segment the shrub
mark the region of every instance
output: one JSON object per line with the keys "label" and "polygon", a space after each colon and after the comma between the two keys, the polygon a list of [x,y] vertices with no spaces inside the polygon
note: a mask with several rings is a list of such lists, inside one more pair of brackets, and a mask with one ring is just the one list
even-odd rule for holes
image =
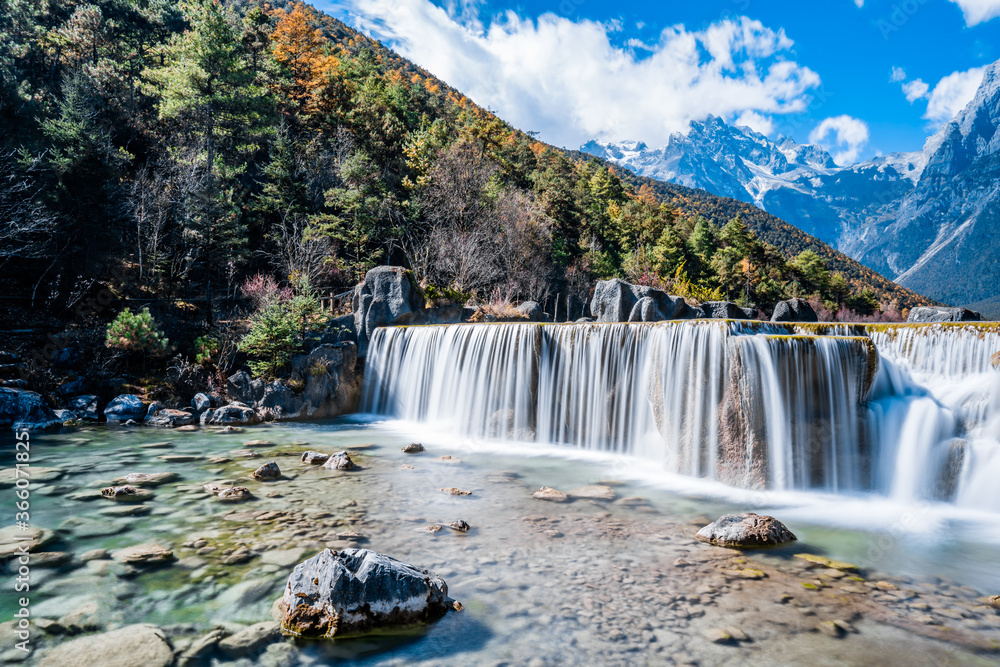
{"label": "shrub", "polygon": [[216,363],[218,359],[218,354],[220,349],[220,345],[219,341],[208,336],[200,336],[194,340],[194,354],[196,363],[205,366]]}
{"label": "shrub", "polygon": [[169,342],[146,307],[138,313],[133,313],[127,308],[118,314],[108,326],[106,334],[106,346],[128,352],[145,352],[156,354],[166,352]]}
{"label": "shrub", "polygon": [[271,299],[261,301],[261,305],[250,318],[250,328],[239,344],[239,348],[252,358],[248,363],[254,375],[269,378],[277,377],[290,362],[293,355],[300,347],[309,333],[319,330],[325,325],[327,317],[323,311],[318,297],[307,281],[302,279],[295,290],[278,290]]}

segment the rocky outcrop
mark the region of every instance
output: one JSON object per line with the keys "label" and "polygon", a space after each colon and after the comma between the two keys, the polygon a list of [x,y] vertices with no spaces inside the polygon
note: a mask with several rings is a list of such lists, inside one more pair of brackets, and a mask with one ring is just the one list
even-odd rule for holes
{"label": "rocky outcrop", "polygon": [[329,638],[356,635],[433,621],[443,616],[455,604],[448,597],[447,583],[431,572],[396,560],[386,555],[363,549],[346,549],[340,552],[325,549],[320,554],[297,565],[289,579],[279,606],[282,615],[280,624],[282,632],[288,635],[309,638]]}
{"label": "rocky outcrop", "polygon": [[775,518],[751,513],[727,514],[699,530],[695,537],[699,540],[719,546],[745,548],[774,546],[797,540],[796,536]]}
{"label": "rocky outcrop", "polygon": [[174,428],[196,423],[196,419],[195,415],[186,411],[171,409],[161,409],[152,417],[148,419],[146,423],[151,426],[167,428]]}
{"label": "rocky outcrop", "polygon": [[212,407],[212,403],[210,397],[204,393],[198,393],[191,399],[191,405],[197,414],[200,414]]}
{"label": "rocky outcrop", "polygon": [[98,395],[85,394],[74,397],[67,405],[67,408],[74,413],[78,419],[84,420],[97,421],[99,418],[98,405]]}
{"label": "rocky outcrop", "polygon": [[756,309],[744,308],[732,302],[724,301],[714,301],[701,304],[701,308],[706,318],[719,319],[737,319],[746,320],[753,319],[756,315]]}
{"label": "rocky outcrop", "polygon": [[223,426],[246,425],[255,425],[262,421],[260,417],[254,409],[243,403],[236,402],[219,408],[206,410],[202,415],[201,419],[203,425],[218,425]]}
{"label": "rocky outcrop", "polygon": [[355,410],[360,397],[361,378],[357,371],[357,346],[352,342],[319,345],[308,354],[293,357],[291,384],[301,386],[302,390],[295,390],[288,383],[277,380],[267,383],[259,379],[253,379],[244,371],[240,371],[227,378],[228,396],[236,402],[207,413],[204,423],[225,425],[258,423],[257,416],[263,410],[267,410],[280,420],[299,420],[332,418]]}
{"label": "rocky outcrop", "polygon": [[61,427],[62,422],[44,401],[38,393],[22,389],[9,387],[0,387],[0,426],[9,426],[16,430],[42,430]]}
{"label": "rocky outcrop", "polygon": [[254,379],[245,371],[241,370],[227,378],[227,396],[232,400],[248,405],[253,405],[259,402],[264,396],[266,384],[264,380],[258,378]]}
{"label": "rocky outcrop", "polygon": [[[662,320],[689,319],[700,316],[699,312],[690,308],[682,297],[669,295],[661,290],[646,286],[633,285],[619,279],[605,281],[598,281],[591,303],[591,312],[597,322],[658,321]],[[635,310],[639,300],[650,299],[640,304],[638,311]],[[649,319],[642,319],[644,312]]]}
{"label": "rocky outcrop", "polygon": [[424,297],[411,272],[403,267],[389,266],[380,266],[368,271],[363,282],[356,287],[352,303],[357,337],[357,353],[361,358],[366,355],[368,342],[377,327],[408,323],[413,316],[424,309]]}
{"label": "rocky outcrop", "polygon": [[516,307],[517,312],[521,313],[528,321],[533,322],[546,323],[552,321],[550,317],[545,314],[540,304],[534,301],[526,301]]}
{"label": "rocky outcrop", "polygon": [[958,307],[916,307],[911,309],[906,322],[917,323],[953,322],[976,321],[981,321],[982,317],[978,312]]}
{"label": "rocky outcrop", "polygon": [[818,318],[814,310],[804,299],[798,298],[794,298],[779,302],[775,306],[771,319],[772,322],[817,322]]}
{"label": "rocky outcrop", "polygon": [[108,403],[104,411],[105,419],[109,422],[125,422],[129,420],[141,421],[145,418],[147,407],[138,396],[131,394],[121,394]]}

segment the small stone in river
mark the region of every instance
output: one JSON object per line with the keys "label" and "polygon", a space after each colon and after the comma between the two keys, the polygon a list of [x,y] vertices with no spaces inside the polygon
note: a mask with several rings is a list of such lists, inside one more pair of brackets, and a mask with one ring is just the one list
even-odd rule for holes
{"label": "small stone in river", "polygon": [[472,494],[472,491],[460,489],[456,487],[446,487],[439,490],[450,495],[457,496],[467,496]]}
{"label": "small stone in river", "polygon": [[426,451],[423,445],[419,443],[412,443],[407,445],[402,448],[402,452],[409,454],[413,454],[422,452]]}
{"label": "small stone in river", "polygon": [[400,466],[401,469],[408,470],[413,470],[417,469],[413,466],[408,464],[404,464]]}
{"label": "small stone in river", "polygon": [[820,623],[818,627],[820,631],[829,636],[835,638],[842,638],[846,633],[844,629],[834,621],[825,621]]}
{"label": "small stone in river", "polygon": [[444,455],[433,460],[449,463],[462,463],[461,459],[448,455]]}
{"label": "small stone in river", "polygon": [[120,563],[136,565],[157,564],[173,561],[175,558],[172,551],[160,545],[152,543],[138,545],[115,551],[111,554],[114,559]]}
{"label": "small stone in river", "polygon": [[599,500],[614,500],[615,496],[615,492],[611,487],[604,485],[589,485],[571,490],[566,494],[572,497]]}
{"label": "small stone in river", "polygon": [[114,486],[103,488],[101,491],[101,495],[105,497],[114,498],[127,495],[136,495],[137,491],[133,486],[127,485],[122,486]]}
{"label": "small stone in river", "polygon": [[794,555],[797,558],[802,559],[812,564],[842,571],[857,571],[858,567],[850,563],[835,560],[815,554],[803,553]]}
{"label": "small stone in river", "polygon": [[198,426],[191,424],[187,425],[181,426],[175,430],[180,431],[189,432],[198,430]]}
{"label": "small stone in river", "polygon": [[201,460],[202,456],[192,455],[163,455],[156,458],[164,461],[177,463],[190,462]]}
{"label": "small stone in river", "polygon": [[232,450],[229,452],[231,456],[238,458],[251,458],[260,457],[261,454],[252,450],[243,449],[241,450]]}
{"label": "small stone in river", "polygon": [[420,530],[431,533],[436,533],[442,531],[442,526],[436,524],[432,525],[426,526]]}
{"label": "small stone in river", "polygon": [[306,451],[301,456],[300,460],[304,463],[318,465],[325,463],[330,458],[329,454],[313,451]]}
{"label": "small stone in river", "polygon": [[226,565],[239,564],[250,560],[256,555],[246,547],[240,547],[234,551],[234,552],[223,558],[221,562]]}
{"label": "small stone in river", "polygon": [[244,442],[244,445],[248,447],[268,447],[275,446],[275,443],[269,441],[257,439]]}
{"label": "small stone in river", "polygon": [[1000,595],[995,595],[993,596],[985,597],[980,599],[983,603],[993,607],[1000,610]]}
{"label": "small stone in river", "polygon": [[218,456],[216,457],[210,457],[207,461],[213,464],[222,464],[230,462],[231,458]]}
{"label": "small stone in river", "polygon": [[338,539],[342,540],[365,541],[369,538],[362,534],[355,531],[338,532],[337,535]]}
{"label": "small stone in river", "polygon": [[139,446],[142,449],[166,449],[173,448],[172,442],[155,442],[153,443],[144,444]]}
{"label": "small stone in river", "polygon": [[93,549],[79,555],[78,559],[82,562],[87,562],[93,560],[101,560],[109,557],[107,549]]}
{"label": "small stone in river", "polygon": [[776,545],[793,541],[797,539],[781,522],[772,517],[758,515],[754,513],[727,514],[701,529],[695,536],[698,540],[719,546],[732,547],[756,547]]}
{"label": "small stone in river", "polygon": [[346,451],[343,451],[332,454],[324,464],[323,467],[327,469],[346,470],[354,469],[355,465],[349,454]]}
{"label": "small stone in river", "polygon": [[551,501],[554,502],[566,502],[568,498],[567,494],[552,488],[543,486],[537,491],[532,494],[533,498]]}
{"label": "small stone in river", "polygon": [[884,581],[878,581],[875,585],[879,590],[884,591],[891,591],[898,590],[897,586],[891,583]]}
{"label": "small stone in river", "polygon": [[730,644],[734,643],[734,639],[728,631],[720,628],[710,628],[705,633],[705,637],[710,641],[717,644]]}
{"label": "small stone in river", "polygon": [[134,505],[125,505],[107,508],[100,510],[100,514],[113,517],[134,517],[147,515],[153,510],[150,506],[142,504],[136,504]]}
{"label": "small stone in river", "polygon": [[60,644],[48,650],[43,657],[40,664],[47,666],[63,666],[104,665],[108,666],[133,665],[145,667],[166,667],[174,663],[174,654],[162,630],[151,624],[128,625],[112,631],[84,637]]}
{"label": "small stone in river", "polygon": [[460,519],[447,525],[447,526],[456,531],[461,532],[468,532],[471,528],[469,524],[463,520]]}
{"label": "small stone in river", "polygon": [[178,478],[178,474],[171,472],[160,472],[156,473],[131,473],[122,478],[123,483],[141,486],[156,486],[174,481]]}
{"label": "small stone in river", "polygon": [[278,640],[280,636],[278,623],[271,621],[255,624],[228,637],[219,641],[218,646],[224,653],[234,657],[249,655]]}
{"label": "small stone in river", "polygon": [[245,430],[243,428],[229,425],[223,427],[218,431],[221,433],[241,433]]}
{"label": "small stone in river", "polygon": [[252,474],[253,477],[259,479],[274,479],[281,476],[280,470],[276,462],[272,461],[257,468]]}
{"label": "small stone in river", "polygon": [[217,497],[220,501],[231,502],[246,500],[252,498],[252,494],[248,488],[241,486],[237,486],[235,487],[225,488],[218,492]]}
{"label": "small stone in river", "polygon": [[767,574],[760,570],[752,568],[739,568],[737,569],[732,569],[724,570],[723,574],[729,577],[734,578],[757,580],[767,577]]}

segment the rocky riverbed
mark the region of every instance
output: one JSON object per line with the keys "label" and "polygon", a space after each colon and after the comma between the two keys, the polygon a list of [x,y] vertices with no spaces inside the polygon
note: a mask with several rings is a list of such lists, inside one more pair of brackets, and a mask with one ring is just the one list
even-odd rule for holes
{"label": "rocky riverbed", "polygon": [[[988,596],[998,593],[937,577],[929,565],[922,577],[879,571],[866,562],[841,562],[836,540],[863,541],[864,534],[840,530],[835,536],[804,523],[782,519],[801,540],[774,550],[744,552],[698,542],[696,532],[723,511],[749,508],[681,497],[620,480],[599,464],[482,452],[423,441],[424,451],[402,452],[413,441],[372,425],[257,426],[235,433],[208,428],[187,433],[102,427],[67,434],[32,437],[32,522],[37,531],[32,566],[32,664],[63,665],[91,657],[104,665],[224,664],[281,666],[330,664],[535,665],[729,664],[761,661],[767,664],[995,664],[1000,657],[1000,613]],[[464,609],[424,628],[387,636],[312,642],[282,638],[275,619],[277,601],[295,564],[323,550],[359,546],[385,553],[441,576]],[[354,465],[345,471],[301,459],[304,452],[347,453]],[[10,621],[0,625],[1,660],[17,661]],[[15,609],[14,595],[4,595],[0,611],[8,620]],[[10,480],[0,477],[0,495],[10,491]],[[7,530],[0,535],[0,553],[11,540]],[[243,487],[248,492],[219,497],[224,491]],[[14,589],[9,568],[2,586]],[[252,475],[270,462],[267,475]]]}

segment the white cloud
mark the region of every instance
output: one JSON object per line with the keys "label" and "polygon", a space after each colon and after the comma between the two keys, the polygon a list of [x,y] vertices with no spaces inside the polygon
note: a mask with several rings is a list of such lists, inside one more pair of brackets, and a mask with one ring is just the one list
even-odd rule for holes
{"label": "white cloud", "polygon": [[898,82],[905,81],[907,77],[905,70],[901,68],[897,67],[893,67],[891,73],[890,80],[893,82]]}
{"label": "white cloud", "polygon": [[466,94],[481,106],[497,109],[501,116],[523,130],[540,130],[544,139],[558,145],[577,146],[593,138],[610,140],[634,138],[653,144],[664,143],[671,132],[687,130],[689,122],[714,114],[730,120],[752,111],[760,117],[800,112],[808,108],[810,91],[821,84],[817,73],[789,59],[793,43],[782,30],[774,30],[746,17],[722,20],[696,32],[678,24],[663,30],[656,41],[647,43],[651,50],[615,46],[608,35],[620,26],[547,14],[533,21],[508,11],[480,31],[455,21],[449,13],[426,0],[341,0],[350,10],[354,23]]}
{"label": "white cloud", "polygon": [[915,80],[903,83],[902,88],[908,102],[912,103],[919,99],[926,97],[930,86],[920,79],[915,79]]}
{"label": "white cloud", "polygon": [[962,9],[967,26],[973,26],[991,19],[1000,16],[1000,0],[950,0]]}
{"label": "white cloud", "polygon": [[862,8],[864,5],[865,0],[854,0],[855,3],[858,8]]}
{"label": "white cloud", "polygon": [[936,123],[942,123],[950,120],[972,100],[983,78],[985,68],[980,67],[964,71],[958,71],[942,78],[930,93],[928,105],[924,118]]}
{"label": "white cloud", "polygon": [[734,124],[738,126],[746,126],[766,136],[772,135],[774,131],[774,120],[769,116],[764,115],[752,110],[742,112],[735,120]]}
{"label": "white cloud", "polygon": [[[819,144],[834,154],[832,156],[836,163],[843,166],[854,164],[857,160],[863,147],[869,142],[869,128],[865,122],[847,115],[825,118],[810,134],[809,141],[815,144]],[[832,133],[832,141],[827,140]]]}

